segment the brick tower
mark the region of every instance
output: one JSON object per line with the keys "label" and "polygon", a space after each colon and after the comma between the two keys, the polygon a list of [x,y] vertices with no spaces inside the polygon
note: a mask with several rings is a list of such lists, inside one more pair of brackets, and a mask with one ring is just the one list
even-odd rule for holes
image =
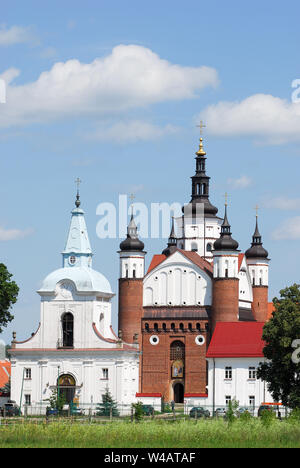
{"label": "brick tower", "polygon": [[255,320],[259,322],[266,322],[268,314],[268,275],[269,265],[268,252],[263,247],[261,235],[258,228],[258,217],[256,214],[256,226],[252,241],[252,245],[245,253],[252,283],[253,299],[253,304],[252,309]]}
{"label": "brick tower", "polygon": [[217,322],[237,322],[239,319],[239,288],[238,265],[238,242],[231,237],[231,227],[228,221],[227,214],[227,204],[226,202],[224,220],[221,229],[221,237],[214,243],[213,260],[214,269],[213,278],[212,318],[212,332]]}
{"label": "brick tower", "polygon": [[143,310],[143,289],[144,267],[145,258],[144,245],[138,238],[137,227],[135,223],[133,213],[132,213],[130,222],[127,229],[127,237],[120,245],[120,268],[119,291],[119,334],[123,341],[127,343],[133,343],[136,339],[136,335],[138,335],[138,341],[141,342],[141,322]]}

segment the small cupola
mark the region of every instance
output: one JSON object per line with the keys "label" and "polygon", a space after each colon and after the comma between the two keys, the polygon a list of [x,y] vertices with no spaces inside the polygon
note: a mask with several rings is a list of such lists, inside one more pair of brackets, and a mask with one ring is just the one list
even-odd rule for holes
{"label": "small cupola", "polygon": [[127,230],[127,237],[120,245],[120,250],[123,251],[141,251],[141,253],[144,249],[144,244],[143,242],[139,240],[138,236],[137,227],[135,223],[134,218],[133,212],[132,212],[130,221]]}
{"label": "small cupola", "polygon": [[264,249],[262,241],[262,237],[259,231],[258,224],[258,215],[256,215],[256,226],[255,231],[252,237],[252,243],[250,248],[245,252],[246,258],[253,258],[257,259],[260,258],[264,258],[264,259],[268,258],[268,250]]}
{"label": "small cupola", "polygon": [[219,251],[221,250],[225,251],[230,251],[237,250],[239,246],[238,242],[232,238],[231,227],[228,220],[227,211],[227,202],[225,205],[225,214],[223,223],[221,227],[221,231],[220,238],[215,241],[214,246],[214,250]]}

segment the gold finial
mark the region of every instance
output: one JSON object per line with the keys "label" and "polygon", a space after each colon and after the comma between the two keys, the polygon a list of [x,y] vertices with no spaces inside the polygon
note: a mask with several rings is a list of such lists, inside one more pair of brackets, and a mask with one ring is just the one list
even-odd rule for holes
{"label": "gold finial", "polygon": [[256,213],[256,218],[258,218],[258,213],[259,207],[257,204],[254,209],[255,209]]}
{"label": "gold finial", "polygon": [[199,156],[205,156],[206,154],[203,147],[203,140],[202,136],[203,132],[203,128],[206,128],[206,126],[201,119],[200,123],[201,124],[196,126],[199,128],[200,128],[200,135],[201,135],[200,139],[200,143],[198,152],[196,152],[196,155]]}

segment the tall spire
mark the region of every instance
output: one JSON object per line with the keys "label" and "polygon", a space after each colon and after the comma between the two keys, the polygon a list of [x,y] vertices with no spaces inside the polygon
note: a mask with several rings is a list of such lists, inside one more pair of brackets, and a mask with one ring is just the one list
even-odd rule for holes
{"label": "tall spire", "polygon": [[258,224],[258,213],[256,213],[256,222],[255,231],[252,237],[252,242],[251,247],[247,250],[245,254],[247,258],[267,258],[268,256],[268,252],[263,246],[262,237],[259,231]]}
{"label": "tall spire", "polygon": [[88,267],[92,267],[92,251],[84,216],[84,211],[79,207],[81,206],[79,190],[80,179],[77,179],[77,192],[75,204],[75,209],[72,210],[71,215],[72,213],[71,221],[66,244],[64,251],[62,252],[63,260],[63,267],[80,267],[84,266]]}
{"label": "tall spire", "polygon": [[202,130],[205,126],[201,120],[200,127],[200,135],[201,133],[199,148],[196,154],[196,170],[195,175],[191,177],[192,181],[192,196],[190,204],[185,207],[185,213],[189,214],[189,212],[192,208],[192,213],[195,214],[197,213],[197,204],[204,204],[204,213],[205,217],[215,217],[218,211],[218,209],[210,203],[209,196],[209,189],[210,177],[207,176],[206,171],[206,153],[204,149],[203,144]]}
{"label": "tall spire", "polygon": [[225,206],[225,210],[224,219],[223,223],[221,227],[221,231],[220,238],[215,241],[214,246],[214,250],[237,250],[239,246],[238,242],[231,237],[232,235],[231,230],[231,226],[228,220],[227,208],[228,206],[227,200],[226,198]]}
{"label": "tall spire", "polygon": [[172,217],[172,225],[170,235],[168,241],[167,248],[163,250],[162,254],[166,255],[167,256],[171,255],[176,249],[177,251],[177,237],[175,233],[174,217]]}

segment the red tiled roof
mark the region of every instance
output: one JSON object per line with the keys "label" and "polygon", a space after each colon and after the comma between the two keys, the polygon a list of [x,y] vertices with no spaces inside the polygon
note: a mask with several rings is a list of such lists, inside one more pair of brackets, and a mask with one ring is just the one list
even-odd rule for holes
{"label": "red tiled roof", "polygon": [[263,357],[264,340],[263,342],[262,337],[264,323],[260,322],[238,322],[234,323],[232,322],[224,323],[218,322],[215,329],[214,333],[207,352],[207,358],[220,357]]}
{"label": "red tiled roof", "polygon": [[161,254],[162,255],[154,255],[152,259],[151,263],[148,269],[147,274],[149,273],[167,258],[165,255]]}
{"label": "red tiled roof", "polygon": [[272,314],[275,310],[275,306],[274,306],[273,302],[269,302],[271,303],[268,303],[268,313],[267,320],[270,320],[272,318]]}
{"label": "red tiled roof", "polygon": [[245,255],[244,253],[240,253],[238,257],[238,271],[240,271],[241,265],[243,261]]}
{"label": "red tiled roof", "polygon": [[0,388],[2,388],[8,383],[10,375],[11,375],[11,363],[8,361],[0,361]]}
{"label": "red tiled roof", "polygon": [[197,253],[195,252],[178,249],[181,253],[193,263],[200,267],[201,269],[205,271],[210,275],[212,275],[213,271],[213,265],[204,259]]}
{"label": "red tiled roof", "polygon": [[[177,251],[184,255],[186,258],[210,275],[212,275],[213,271],[213,267],[212,264],[205,260],[201,257],[195,252],[182,250],[181,249],[177,249],[172,255]],[[167,258],[165,255],[161,254],[162,255],[154,255],[152,259],[151,263],[147,272],[147,274],[149,273],[160,264]]]}

